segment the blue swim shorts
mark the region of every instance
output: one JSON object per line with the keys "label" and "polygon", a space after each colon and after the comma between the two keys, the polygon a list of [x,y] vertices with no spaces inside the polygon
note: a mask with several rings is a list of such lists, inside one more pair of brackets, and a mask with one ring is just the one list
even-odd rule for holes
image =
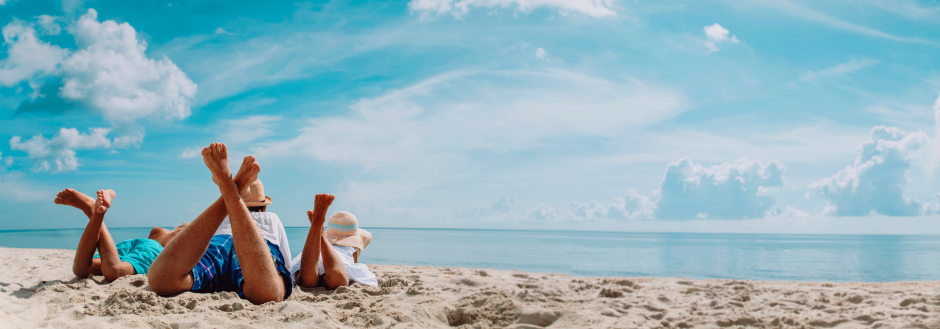
{"label": "blue swim shorts", "polygon": [[[242,270],[236,256],[232,235],[215,235],[211,240],[206,252],[192,270],[193,276],[193,285],[190,291],[204,293],[227,291],[236,292],[240,298],[244,298]],[[291,295],[293,284],[292,280],[282,255],[277,245],[265,240],[269,249],[277,270],[284,284],[285,293],[284,300]]]}

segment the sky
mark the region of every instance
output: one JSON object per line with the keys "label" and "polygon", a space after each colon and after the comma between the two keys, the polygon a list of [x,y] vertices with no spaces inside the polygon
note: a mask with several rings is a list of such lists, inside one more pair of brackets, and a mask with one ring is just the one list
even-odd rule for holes
{"label": "sky", "polygon": [[174,226],[194,218],[220,195],[198,153],[211,142],[226,142],[234,167],[249,153],[258,159],[266,193],[275,201],[267,210],[278,214],[286,226],[306,226],[315,193],[336,194],[332,209],[354,212],[363,227],[387,227],[757,233],[940,234],[940,5],[934,1],[839,0],[827,2],[788,0],[721,1],[513,0],[421,0],[382,2],[0,0],[0,141],[0,230],[80,228],[88,221],[79,211],[52,203],[56,192],[69,187],[91,195],[98,189],[113,188],[118,195],[105,220],[112,227]]}

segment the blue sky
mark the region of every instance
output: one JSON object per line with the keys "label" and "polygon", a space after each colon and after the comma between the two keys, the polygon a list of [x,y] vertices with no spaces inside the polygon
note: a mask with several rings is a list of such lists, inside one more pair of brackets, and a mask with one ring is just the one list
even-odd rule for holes
{"label": "blue sky", "polygon": [[75,210],[52,204],[55,192],[69,186],[89,194],[100,188],[112,188],[119,194],[106,220],[113,227],[170,226],[192,219],[219,195],[197,151],[212,142],[226,142],[234,161],[250,153],[258,157],[266,190],[285,226],[304,226],[314,193],[337,194],[333,209],[355,212],[363,226],[722,232],[832,233],[939,233],[940,113],[940,4],[924,1],[673,1],[643,2],[603,0],[418,0],[394,2],[84,1],[0,0],[4,44],[0,49],[0,127],[0,190],[0,229],[84,227],[85,221]]}

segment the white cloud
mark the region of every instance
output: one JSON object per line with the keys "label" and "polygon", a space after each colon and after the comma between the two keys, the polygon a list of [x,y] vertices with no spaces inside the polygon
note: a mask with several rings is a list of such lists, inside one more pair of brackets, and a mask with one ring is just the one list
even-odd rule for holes
{"label": "white cloud", "polygon": [[876,8],[905,17],[905,18],[914,20],[927,19],[935,19],[940,11],[940,7],[935,5],[931,6],[918,1],[906,0],[851,0],[847,3],[854,5],[860,4]]}
{"label": "white cloud", "polygon": [[544,59],[546,56],[547,55],[545,50],[542,48],[538,48],[535,54],[536,58],[540,59]]}
{"label": "white cloud", "polygon": [[215,29],[215,34],[232,34],[221,27],[217,27],[216,31]]}
{"label": "white cloud", "polygon": [[146,43],[137,39],[136,31],[127,23],[119,24],[112,20],[98,22],[96,10],[90,9],[78,21],[71,30],[80,49],[60,64],[63,84],[58,94],[65,99],[80,102],[98,111],[109,121],[120,124],[131,123],[139,118],[152,117],[167,119],[182,119],[190,116],[190,109],[197,87],[172,61],[165,57],[159,60],[146,58]]}
{"label": "white cloud", "polygon": [[457,219],[478,219],[508,214],[510,212],[515,201],[514,198],[505,198],[501,198],[489,207],[478,207],[466,209],[459,209],[454,211],[454,217]]}
{"label": "white cloud", "polygon": [[43,201],[48,202],[53,199],[55,192],[51,191],[38,189],[32,184],[27,182],[22,179],[22,173],[8,173],[6,174],[0,174],[0,197],[6,200],[14,200],[18,202],[38,202]]}
{"label": "white cloud", "polygon": [[440,14],[449,13],[458,18],[469,12],[471,7],[484,8],[492,8],[497,7],[502,8],[513,7],[520,12],[529,12],[540,7],[544,7],[557,10],[563,15],[570,13],[578,13],[593,17],[617,17],[612,0],[411,0],[407,5],[412,12],[421,12],[423,17],[429,14]]}
{"label": "white cloud", "polygon": [[[483,150],[504,152],[531,147],[544,138],[572,135],[608,136],[625,128],[643,126],[674,117],[686,108],[683,95],[673,90],[649,86],[637,81],[619,83],[565,71],[547,70],[538,72],[522,71],[488,71],[484,72],[454,71],[436,76],[409,87],[374,98],[363,99],[352,105],[350,115],[314,118],[294,139],[264,144],[256,150],[259,154],[286,156],[303,155],[327,161],[356,162],[366,167],[407,164],[424,161],[429,165],[445,156],[458,156],[466,152]],[[477,87],[482,85],[488,86],[483,90]]]}
{"label": "white cloud", "polygon": [[[67,101],[81,103],[86,109],[99,113],[113,125],[111,129],[93,128],[108,145],[98,144],[93,148],[69,144],[69,131],[78,131],[63,128],[58,136],[45,140],[40,134],[24,143],[19,135],[10,140],[11,145],[18,145],[16,149],[26,151],[34,163],[34,171],[66,171],[76,169],[78,165],[74,150],[79,149],[140,146],[145,132],[135,123],[139,119],[147,118],[164,119],[182,119],[190,116],[190,108],[196,93],[196,85],[167,57],[157,60],[146,58],[146,42],[137,39],[136,31],[127,23],[119,24],[112,20],[98,22],[96,10],[90,9],[67,30],[74,37],[78,49],[72,53],[39,40],[34,29],[17,19],[2,29],[8,48],[8,57],[0,61],[0,84],[9,86],[28,79],[35,90],[38,86],[31,79],[54,76],[62,80],[58,96]],[[43,15],[38,17],[38,23],[51,35],[58,26],[53,17]],[[116,134],[112,142],[106,137],[108,133]]]}
{"label": "white cloud", "polygon": [[768,195],[769,188],[783,186],[782,177],[787,168],[775,161],[765,163],[741,159],[733,163],[725,163],[708,167],[693,163],[685,158],[668,165],[660,189],[645,197],[632,190],[625,196],[605,205],[597,202],[573,202],[568,210],[557,210],[543,203],[528,212],[527,218],[531,220],[566,221],[628,220],[649,219],[675,220],[714,219],[750,219],[768,216],[783,217],[802,217],[806,214],[792,207],[769,211],[776,201]]}
{"label": "white cloud", "polygon": [[891,216],[913,216],[922,214],[928,206],[912,198],[903,198],[904,188],[908,181],[907,174],[914,158],[919,157],[923,148],[931,142],[929,137],[922,131],[907,133],[893,127],[878,126],[872,129],[869,140],[860,146],[860,154],[852,166],[847,167],[833,176],[813,183],[809,186],[809,195],[814,195],[829,201],[824,214],[839,216],[866,216],[874,213]]}
{"label": "white cloud", "polygon": [[0,85],[7,86],[12,86],[24,80],[31,80],[41,75],[45,75],[54,73],[59,63],[67,56],[68,52],[60,47],[42,41],[37,38],[35,29],[31,27],[22,21],[14,19],[11,23],[3,27],[2,32],[4,41],[7,46],[7,57],[0,61]]}
{"label": "white cloud", "polygon": [[935,44],[935,42],[919,38],[903,37],[891,34],[865,26],[849,22],[803,6],[799,5],[787,0],[776,0],[774,1],[756,1],[744,3],[740,2],[733,2],[735,6],[748,5],[752,5],[768,7],[778,13],[784,13],[810,21],[814,21],[834,28],[879,38],[902,42],[926,44]]}
{"label": "white cloud", "polygon": [[706,46],[710,51],[714,52],[719,50],[717,44],[722,42],[739,43],[739,40],[732,34],[729,38],[730,32],[717,23],[709,26],[706,26],[703,28],[707,38],[704,42]]}
{"label": "white cloud", "polygon": [[931,159],[928,165],[929,172],[932,172],[937,166],[940,162],[940,97],[939,95],[933,107],[935,124],[934,131],[933,147],[931,154]]}
{"label": "white cloud", "polygon": [[790,206],[785,207],[778,207],[768,211],[765,216],[765,218],[807,218],[811,216],[805,212]]}
{"label": "white cloud", "polygon": [[186,159],[195,158],[201,155],[201,152],[202,148],[200,147],[191,147],[184,149],[178,156],[179,159]]}
{"label": "white cloud", "polygon": [[632,189],[623,197],[615,198],[612,203],[604,204],[596,202],[572,202],[567,210],[557,210],[546,204],[540,204],[526,214],[526,218],[535,221],[572,221],[576,222],[593,221],[613,221],[634,220],[653,219],[656,206],[655,201],[646,196],[640,195]]}
{"label": "white cloud", "polygon": [[847,62],[836,65],[835,66],[805,73],[801,78],[802,81],[811,81],[819,78],[833,76],[842,76],[859,70],[866,67],[879,63],[879,61],[877,60],[866,58],[857,59],[853,58]]}
{"label": "white cloud", "polygon": [[658,199],[655,215],[657,219],[672,219],[685,220],[697,217],[737,219],[760,218],[772,207],[775,201],[768,193],[768,188],[783,186],[782,176],[787,169],[781,164],[772,160],[766,163],[744,159],[740,159],[733,163],[724,163],[707,167],[693,163],[686,158],[669,164],[663,181],[658,192]]}
{"label": "white cloud", "polygon": [[14,1],[16,0],[0,0],[0,6],[4,6],[6,4],[10,2]]}
{"label": "white cloud", "polygon": [[49,35],[59,35],[62,30],[57,22],[57,18],[52,16],[46,15],[38,15],[37,18],[37,23],[42,30],[44,34]]}
{"label": "white cloud", "polygon": [[80,133],[76,128],[61,128],[57,135],[49,139],[44,138],[41,134],[24,141],[18,135],[10,139],[10,146],[12,150],[24,151],[33,162],[33,171],[38,172],[42,171],[61,172],[74,170],[78,168],[78,163],[75,153],[75,149],[86,149],[109,148],[112,143],[107,136],[111,129],[105,128],[91,128],[87,134]]}
{"label": "white cloud", "polygon": [[253,141],[268,136],[273,132],[270,129],[272,123],[281,119],[279,116],[273,116],[259,115],[236,119],[222,121],[221,125],[226,130],[219,135],[219,141],[229,144],[241,144]]}

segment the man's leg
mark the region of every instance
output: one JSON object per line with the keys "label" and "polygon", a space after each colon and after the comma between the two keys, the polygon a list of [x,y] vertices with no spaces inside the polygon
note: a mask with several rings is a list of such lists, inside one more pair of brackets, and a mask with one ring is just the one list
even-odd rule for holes
{"label": "man's leg", "polygon": [[348,284],[348,276],[339,257],[328,242],[323,234],[323,227],[325,223],[328,209],[335,197],[328,194],[318,194],[315,198],[314,210],[306,212],[311,225],[304,247],[298,277],[300,286],[314,287],[319,283],[318,266],[319,260],[322,256],[325,270],[324,283],[328,289],[334,289]]}
{"label": "man's leg", "polygon": [[[168,244],[151,265],[148,274],[148,281],[152,290],[160,295],[168,295],[190,290],[193,285],[192,269],[200,260],[205,253],[215,232],[227,215],[226,207],[223,199],[219,198],[187,226]],[[241,167],[235,178],[241,188],[246,189],[250,183],[257,179],[260,167],[252,156],[245,157]]]}
{"label": "man's leg", "polygon": [[285,294],[284,282],[272,258],[271,251],[241,198],[235,182],[230,176],[226,146],[222,143],[214,143],[202,151],[206,165],[213,174],[213,179],[219,187],[232,225],[232,235],[234,248],[242,270],[244,297],[253,303],[260,304],[272,301],[282,301]]}

